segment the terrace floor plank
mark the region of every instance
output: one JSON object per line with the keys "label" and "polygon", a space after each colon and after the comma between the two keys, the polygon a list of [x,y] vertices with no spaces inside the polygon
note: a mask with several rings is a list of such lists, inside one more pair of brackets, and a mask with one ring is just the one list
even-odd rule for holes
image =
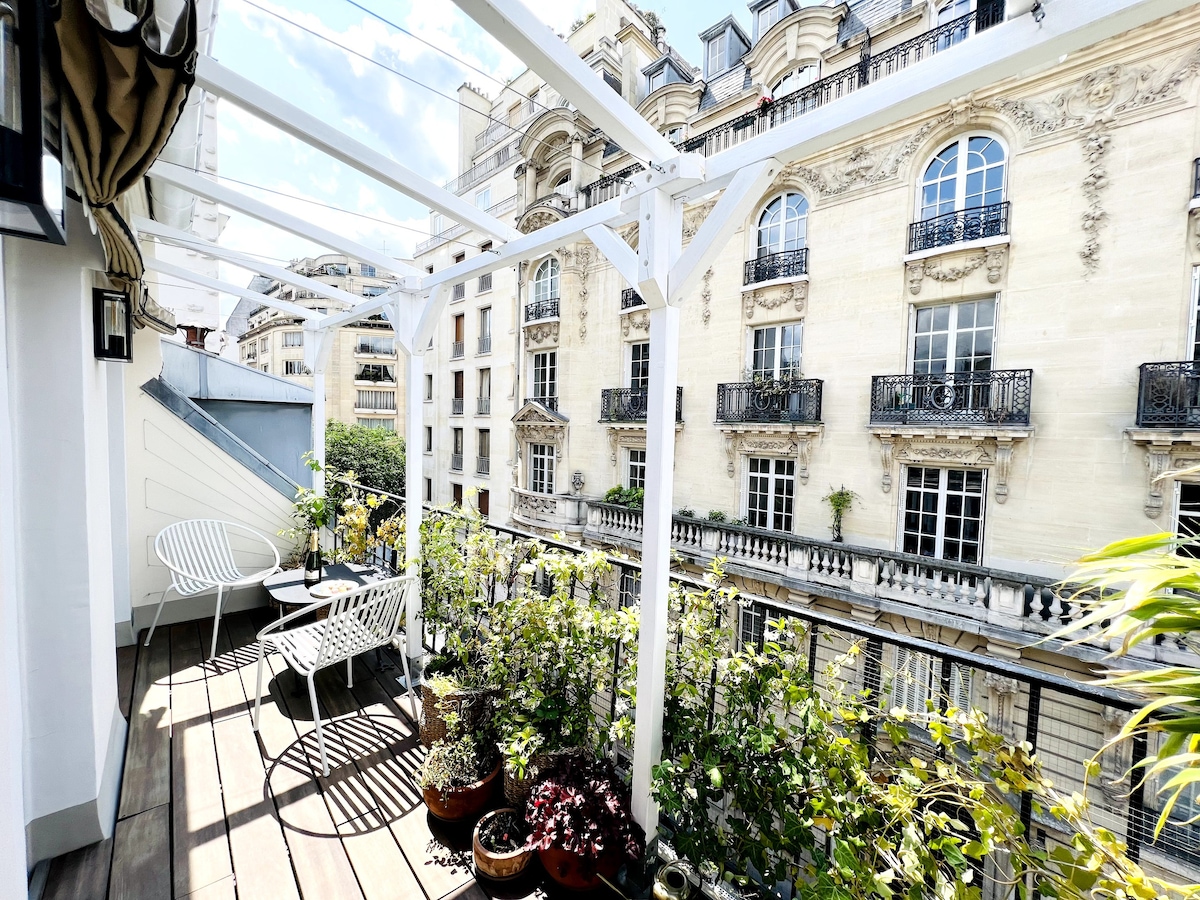
{"label": "terrace floor plank", "polygon": [[156,639],[150,647],[142,647],[138,654],[118,818],[125,818],[170,802],[171,789],[170,768],[170,665],[169,632],[165,628],[157,632]]}
{"label": "terrace floor plank", "polygon": [[170,805],[162,804],[117,822],[114,837],[114,849],[108,895],[109,900],[162,900],[171,896]]}
{"label": "terrace floor plank", "polygon": [[107,891],[113,852],[113,840],[110,838],[56,858],[50,868],[42,900],[77,900],[81,898],[103,898]]}

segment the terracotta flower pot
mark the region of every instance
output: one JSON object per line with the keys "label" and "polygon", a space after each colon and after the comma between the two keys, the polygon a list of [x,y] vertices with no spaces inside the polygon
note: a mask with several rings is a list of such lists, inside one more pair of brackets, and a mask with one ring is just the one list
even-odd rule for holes
{"label": "terracotta flower pot", "polygon": [[619,850],[608,850],[593,865],[577,853],[556,847],[538,851],[539,859],[546,871],[557,884],[566,889],[580,892],[595,890],[603,884],[601,876],[610,882],[614,880],[620,868],[622,859]]}
{"label": "terracotta flower pot", "polygon": [[473,854],[476,867],[479,873],[493,880],[502,881],[515,878],[523,872],[532,858],[533,851],[521,849],[509,852],[493,852],[483,846],[480,838],[481,830],[487,822],[502,813],[511,813],[520,818],[520,814],[515,808],[507,807],[484,814],[476,826],[473,835]]}
{"label": "terracotta flower pot", "polygon": [[471,818],[476,818],[491,801],[501,770],[501,764],[499,760],[491,773],[483,779],[470,785],[441,791],[433,787],[428,787],[423,790],[423,799],[430,813],[440,819],[447,821],[460,821]]}

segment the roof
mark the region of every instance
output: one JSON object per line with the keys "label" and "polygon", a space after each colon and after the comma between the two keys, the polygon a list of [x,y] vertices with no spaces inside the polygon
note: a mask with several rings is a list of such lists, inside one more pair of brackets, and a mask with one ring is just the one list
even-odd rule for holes
{"label": "roof", "polygon": [[753,84],[750,69],[741,62],[707,82],[699,104],[699,110],[702,111],[722,103],[726,100],[750,88]]}
{"label": "roof", "polygon": [[914,0],[847,0],[849,10],[839,27],[838,42],[844,42],[913,7]]}
{"label": "roof", "polygon": [[727,27],[732,26],[743,42],[748,46],[752,43],[742,27],[732,15],[727,15],[726,17],[707,29],[700,33],[699,37],[702,42],[710,39],[725,31]]}
{"label": "roof", "polygon": [[667,52],[640,70],[643,74],[648,75],[665,66],[668,61],[672,64],[674,69],[690,84],[694,79],[696,71],[694,67],[680,54],[673,47],[668,47]]}

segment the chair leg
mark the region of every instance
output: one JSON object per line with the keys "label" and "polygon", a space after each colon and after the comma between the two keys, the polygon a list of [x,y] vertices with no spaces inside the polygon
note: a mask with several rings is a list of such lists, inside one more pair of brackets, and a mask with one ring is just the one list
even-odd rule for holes
{"label": "chair leg", "polygon": [[218,585],[218,591],[216,601],[216,608],[212,641],[209,660],[214,658],[216,654],[221,613],[224,585]]}
{"label": "chair leg", "polygon": [[321,724],[321,719],[317,702],[317,697],[315,689],[315,672],[308,676],[308,685],[313,718],[316,732],[323,773],[326,778],[329,774],[329,767]]}
{"label": "chair leg", "polygon": [[153,620],[146,639],[143,646],[149,647],[150,643],[162,612],[165,601],[166,594],[173,589],[174,585],[170,585],[163,591]]}
{"label": "chair leg", "polygon": [[262,674],[264,661],[265,647],[265,641],[260,639],[259,642],[256,670],[256,696],[252,719],[252,730],[257,732],[259,728],[259,721],[262,690]]}
{"label": "chair leg", "polygon": [[348,690],[353,688],[353,657],[346,659],[346,677]]}
{"label": "chair leg", "polygon": [[419,725],[419,721],[416,708],[415,694],[406,649],[402,649],[401,652],[402,665],[405,678],[412,717],[413,725]]}

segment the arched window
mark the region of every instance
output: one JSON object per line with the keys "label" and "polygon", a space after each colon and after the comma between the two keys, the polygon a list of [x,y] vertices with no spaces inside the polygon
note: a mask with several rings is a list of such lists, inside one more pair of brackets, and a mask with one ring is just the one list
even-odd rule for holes
{"label": "arched window", "polygon": [[789,72],[779,79],[773,86],[770,93],[773,99],[778,99],[812,83],[817,79],[818,69],[816,65],[806,65]]}
{"label": "arched window", "polygon": [[542,262],[537,268],[533,282],[533,298],[535,302],[554,300],[559,299],[559,278],[560,270],[558,261],[554,258],[549,258]]}
{"label": "arched window", "polygon": [[[938,7],[937,26],[941,27],[961,19],[970,13],[973,5],[972,0],[950,0]],[[967,37],[971,30],[971,24],[969,19],[941,32],[937,36],[936,50],[942,50],[957,43]]]}
{"label": "arched window", "polygon": [[942,149],[928,165],[923,175],[920,192],[921,219],[925,220],[949,213],[999,204],[1004,200],[1006,165],[1005,150],[996,138],[986,135],[968,135],[960,138]]}
{"label": "arched window", "polygon": [[775,198],[766,205],[758,220],[757,243],[757,257],[760,258],[782,252],[806,248],[808,201],[801,193],[787,192]]}
{"label": "arched window", "polygon": [[571,179],[570,173],[569,172],[562,175],[553,186],[555,191],[569,184]]}

